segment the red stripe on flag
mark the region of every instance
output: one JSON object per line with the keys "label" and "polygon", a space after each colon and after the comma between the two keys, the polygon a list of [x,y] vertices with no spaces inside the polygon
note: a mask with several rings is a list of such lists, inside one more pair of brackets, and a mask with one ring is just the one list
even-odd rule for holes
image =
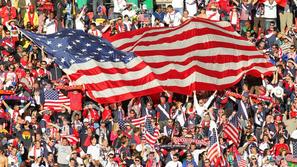
{"label": "red stripe on flag", "polygon": [[157,142],[159,134],[159,130],[157,127],[154,131],[153,135],[152,135],[148,132],[146,132],[145,137],[146,141],[151,145],[153,145]]}
{"label": "red stripe on flag", "polygon": [[220,151],[219,148],[218,143],[213,144],[209,149],[208,152],[208,158],[210,161],[211,162],[215,162],[215,159],[220,155]]}
{"label": "red stripe on flag", "polygon": [[229,22],[214,22],[199,18],[195,18],[190,21],[178,27],[170,28],[146,28],[120,34],[116,35],[111,38],[112,44],[117,48],[121,50],[134,52],[136,56],[127,62],[101,62],[93,59],[88,62],[74,65],[67,69],[63,69],[73,82],[80,85],[85,85],[88,96],[101,103],[111,103],[125,100],[139,96],[143,96],[160,92],[164,90],[185,94],[190,94],[195,90],[222,90],[234,85],[240,80],[243,74],[250,74],[259,77],[261,73],[268,74],[275,70],[272,64],[258,51],[254,45],[247,41],[237,33],[233,29]]}
{"label": "red stripe on flag", "polygon": [[44,105],[44,109],[57,111],[61,111],[62,109],[62,105],[70,106],[70,99],[66,96],[61,93],[59,93],[59,99],[57,100],[50,100],[46,99]]}
{"label": "red stripe on flag", "polygon": [[225,135],[226,135],[226,137],[232,140],[234,144],[238,145],[240,141],[239,140],[239,132],[237,128],[233,125],[230,123],[226,124],[226,125],[223,130]]}

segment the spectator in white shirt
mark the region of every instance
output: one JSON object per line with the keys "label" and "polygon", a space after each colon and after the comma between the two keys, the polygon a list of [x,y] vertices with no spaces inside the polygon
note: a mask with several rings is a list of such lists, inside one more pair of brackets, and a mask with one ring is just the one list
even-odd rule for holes
{"label": "spectator in white shirt", "polygon": [[263,17],[265,21],[265,29],[267,30],[269,28],[270,22],[272,22],[276,23],[277,15],[277,2],[276,4],[275,0],[267,0],[263,3],[264,5],[264,13]]}
{"label": "spectator in white shirt", "polygon": [[118,167],[118,165],[114,160],[114,153],[110,152],[112,153],[109,153],[108,158],[108,160],[107,163],[103,166],[108,167]]}
{"label": "spectator in white shirt", "polygon": [[99,163],[100,153],[100,147],[98,143],[97,145],[97,141],[96,137],[92,137],[91,140],[91,144],[92,145],[88,146],[87,151],[87,155],[90,155],[90,159],[96,163],[96,164]]}
{"label": "spectator in white shirt", "polygon": [[141,164],[141,157],[137,156],[138,157],[135,157],[134,162],[131,166],[130,164],[130,167],[143,167]]}
{"label": "spectator in white shirt", "polygon": [[176,154],[173,156],[173,160],[168,162],[165,167],[182,167],[182,163],[179,161],[178,160],[178,154]]}
{"label": "spectator in white shirt", "polygon": [[169,25],[169,27],[179,26],[181,23],[181,21],[182,15],[178,12],[174,10],[172,5],[168,5],[167,9],[167,13],[164,17],[164,22]]}
{"label": "spectator in white shirt", "polygon": [[102,37],[102,35],[101,31],[96,28],[96,24],[95,23],[91,23],[90,28],[88,31],[88,33],[94,36],[98,37]]}
{"label": "spectator in white shirt", "polygon": [[70,155],[65,159],[69,160],[70,163],[72,158],[73,159],[76,161],[76,165],[79,167],[80,167],[84,166],[83,159],[76,155],[79,154],[75,151],[73,151],[71,155]]}
{"label": "spectator in white shirt", "polygon": [[49,15],[48,19],[46,19],[44,26],[44,30],[46,33],[47,34],[52,34],[56,32],[57,32],[57,22],[54,18],[55,16],[53,12],[52,11]]}

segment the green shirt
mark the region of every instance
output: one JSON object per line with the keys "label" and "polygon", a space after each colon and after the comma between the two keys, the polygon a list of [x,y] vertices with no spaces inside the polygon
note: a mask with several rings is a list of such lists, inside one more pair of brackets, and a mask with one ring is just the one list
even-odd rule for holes
{"label": "green shirt", "polygon": [[134,6],[138,6],[138,0],[127,0],[128,5],[129,4],[133,4],[133,6],[136,5]]}
{"label": "green shirt", "polygon": [[153,8],[153,0],[144,0],[144,3],[142,4],[145,4],[147,8],[147,10],[152,10]]}
{"label": "green shirt", "polygon": [[78,8],[79,9],[80,9],[87,4],[87,0],[76,0],[76,1]]}

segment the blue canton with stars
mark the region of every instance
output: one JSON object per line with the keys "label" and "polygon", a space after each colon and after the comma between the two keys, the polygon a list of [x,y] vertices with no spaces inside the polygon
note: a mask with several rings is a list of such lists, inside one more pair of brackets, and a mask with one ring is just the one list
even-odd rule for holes
{"label": "blue canton with stars", "polygon": [[69,68],[72,64],[83,63],[93,59],[99,62],[120,62],[127,63],[132,60],[135,56],[133,53],[120,51],[114,48],[107,40],[97,37],[91,35],[80,30],[69,29],[65,29],[59,32],[52,34],[48,35],[38,34],[21,29],[19,30],[27,37],[40,47],[44,46],[44,50],[48,55],[52,56],[55,61],[61,68],[65,69]]}

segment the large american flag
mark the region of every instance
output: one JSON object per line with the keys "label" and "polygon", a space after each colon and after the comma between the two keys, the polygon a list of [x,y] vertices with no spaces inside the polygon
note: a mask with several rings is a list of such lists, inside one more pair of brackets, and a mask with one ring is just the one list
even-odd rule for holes
{"label": "large american flag", "polygon": [[[160,92],[164,90],[185,94],[190,94],[195,90],[211,90],[224,89],[234,85],[242,78],[243,74],[260,75],[260,73],[267,74],[275,69],[272,65],[253,45],[247,41],[234,31],[230,23],[224,22],[214,22],[203,19],[195,18],[190,21],[178,27],[170,28],[145,28],[130,32],[122,33],[111,38],[112,45],[105,40],[90,35],[82,31],[66,29],[58,33],[47,35],[36,34],[22,30],[22,33],[38,45],[44,47],[45,52],[55,57],[56,62],[70,78],[76,84],[85,86],[88,96],[97,101],[103,103],[109,103],[126,100],[131,98]],[[117,49],[113,48],[114,45]]]}
{"label": "large american flag", "polygon": [[61,111],[62,109],[62,105],[69,106],[70,106],[70,99],[62,93],[53,89],[49,89],[51,90],[46,90],[44,93],[45,102],[44,105],[44,109],[56,111]]}

